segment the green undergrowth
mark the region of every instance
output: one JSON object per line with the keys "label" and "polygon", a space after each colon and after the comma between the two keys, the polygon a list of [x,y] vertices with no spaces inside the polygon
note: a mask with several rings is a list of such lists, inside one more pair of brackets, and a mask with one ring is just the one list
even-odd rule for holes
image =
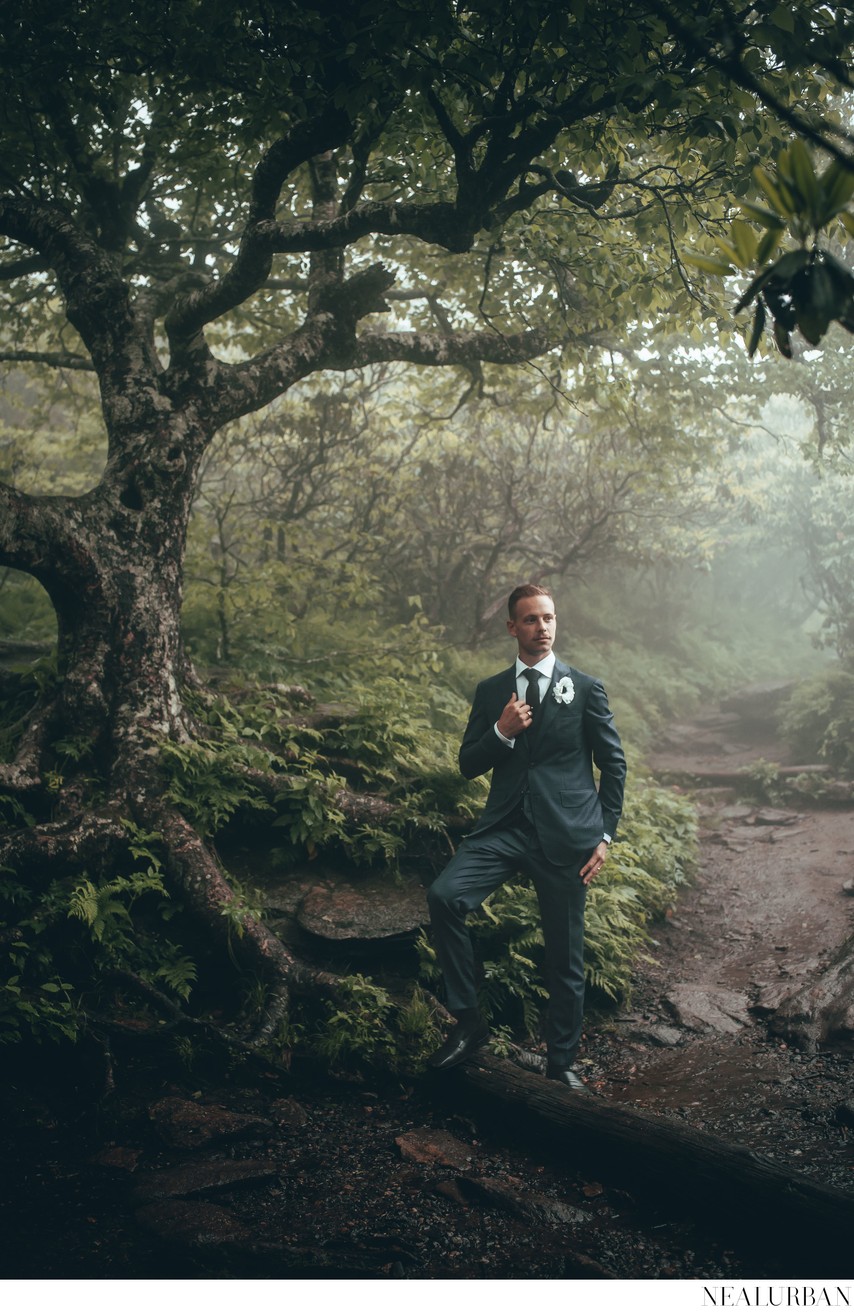
{"label": "green undergrowth", "polygon": [[[269,844],[271,876],[316,858],[396,880],[412,861],[438,869],[449,851],[445,817],[473,818],[484,802],[485,783],[462,780],[455,763],[468,693],[452,684],[428,692],[416,681],[382,679],[319,711],[299,692],[243,687],[193,705],[204,734],[192,744],[165,744],[161,759],[163,791],[204,837],[216,844],[235,828]],[[263,916],[263,892],[230,876],[236,898],[223,910],[231,943],[230,968],[224,971],[221,953],[202,938],[165,877],[160,837],[128,826],[126,851],[107,868],[84,869],[25,886],[12,869],[0,869],[0,1042],[75,1040],[105,1016],[150,1029],[164,1026],[164,1013],[132,979],[156,989],[196,1018],[250,1029],[265,1007],[264,989],[240,970],[238,947],[248,916]],[[586,967],[591,1001],[621,1003],[629,996],[633,964],[649,947],[648,925],[671,905],[692,864],[695,845],[694,817],[684,798],[633,777],[619,839],[588,899]],[[434,955],[425,936],[400,977],[389,983],[378,961],[361,973],[345,973],[335,1001],[295,998],[288,1020],[270,1042],[271,1054],[284,1061],[301,1052],[336,1068],[369,1067],[399,1073],[415,1073],[438,1038],[429,997],[421,990],[437,986]],[[536,1038],[544,1002],[542,937],[533,889],[511,884],[495,893],[473,924],[483,968],[483,1004],[498,1032]],[[168,1040],[185,1065],[192,1066],[204,1041],[182,1031]],[[347,814],[349,801],[373,797],[390,805],[356,825]],[[0,806],[0,825],[12,830],[32,821],[16,802]]]}
{"label": "green undergrowth", "polygon": [[107,871],[85,871],[50,880],[43,885],[21,883],[10,868],[0,869],[0,934],[3,942],[4,970],[0,983],[0,1042],[8,1044],[22,1040],[76,1040],[87,1029],[87,1017],[99,1012],[108,997],[115,1001],[115,982],[123,975],[136,975],[177,1001],[188,999],[197,978],[197,965],[181,941],[180,908],[166,886],[156,834],[146,834],[127,822],[127,853],[121,866]]}
{"label": "green undergrowth", "polygon": [[842,663],[798,683],[780,711],[778,723],[781,736],[799,762],[823,762],[845,777],[854,777],[854,670]]}

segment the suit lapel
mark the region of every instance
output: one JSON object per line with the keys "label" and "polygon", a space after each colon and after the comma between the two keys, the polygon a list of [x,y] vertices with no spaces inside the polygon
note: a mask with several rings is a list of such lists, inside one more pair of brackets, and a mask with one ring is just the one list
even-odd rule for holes
{"label": "suit lapel", "polygon": [[496,693],[496,703],[495,708],[496,720],[500,715],[502,710],[509,700],[512,694],[516,692],[515,664],[501,674],[500,681],[495,685]]}

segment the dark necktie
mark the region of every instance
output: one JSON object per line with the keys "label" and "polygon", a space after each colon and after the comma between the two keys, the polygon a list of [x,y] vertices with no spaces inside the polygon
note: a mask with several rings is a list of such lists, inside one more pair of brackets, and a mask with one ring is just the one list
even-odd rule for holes
{"label": "dark necktie", "polygon": [[528,685],[527,701],[532,710],[532,724],[536,719],[540,704],[539,680],[540,676],[536,670],[529,669],[524,672]]}

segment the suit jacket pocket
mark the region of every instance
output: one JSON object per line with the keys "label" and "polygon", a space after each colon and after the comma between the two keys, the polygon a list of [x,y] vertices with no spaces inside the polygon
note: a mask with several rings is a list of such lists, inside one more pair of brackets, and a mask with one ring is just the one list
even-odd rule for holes
{"label": "suit jacket pocket", "polygon": [[559,813],[565,825],[576,834],[595,835],[601,836],[604,825],[599,797],[596,789],[583,788],[559,791],[560,809]]}
{"label": "suit jacket pocket", "polygon": [[598,801],[598,795],[595,790],[586,788],[582,789],[562,790],[559,794],[561,806],[575,809],[584,807]]}

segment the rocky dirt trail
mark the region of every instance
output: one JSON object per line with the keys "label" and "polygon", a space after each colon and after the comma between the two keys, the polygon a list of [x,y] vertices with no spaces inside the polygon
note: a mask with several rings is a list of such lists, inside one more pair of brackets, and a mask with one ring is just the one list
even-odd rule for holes
{"label": "rocky dirt trail", "polygon": [[792,767],[773,734],[774,687],[746,690],[718,711],[672,727],[649,763],[659,778],[680,780],[695,793],[701,809],[701,859],[696,881],[682,893],[676,913],[655,930],[654,962],[640,965],[631,1011],[587,1045],[590,1080],[608,1098],[687,1119],[692,1125],[764,1152],[824,1183],[854,1190],[854,1110],[851,1053],[837,1049],[810,1057],[769,1034],[768,1019],[784,995],[817,972],[852,931],[854,912],[851,883],[854,860],[854,814],[844,788],[826,789],[843,800],[751,801],[749,782],[719,783],[761,761]]}
{"label": "rocky dirt trail", "polygon": [[[102,1103],[89,1083],[92,1064],[82,1060],[78,1081],[10,1076],[0,1093],[2,1276],[6,1278],[231,1279],[728,1279],[801,1275],[797,1252],[699,1219],[666,1189],[638,1194],[588,1168],[577,1171],[545,1147],[520,1142],[510,1114],[501,1125],[458,1100],[452,1080],[335,1081],[303,1062],[285,1076],[189,1072],[153,1058]],[[683,781],[719,776],[697,790],[703,818],[700,870],[672,917],[655,929],[654,960],[639,965],[630,1014],[589,1028],[581,1066],[595,1097],[656,1113],[771,1155],[779,1164],[854,1193],[854,1106],[849,1053],[836,1051],[806,1056],[769,1035],[767,1019],[781,993],[810,974],[850,932],[854,900],[844,892],[854,854],[854,813],[849,805],[772,803],[747,798],[738,770],[756,760],[782,760],[757,692],[733,707],[672,728],[651,762],[660,777]],[[300,892],[302,912],[282,895],[280,913],[303,914],[302,932],[361,935],[362,902],[339,903],[331,880]],[[381,930],[397,941],[412,915],[411,890],[404,890],[394,916]]]}

